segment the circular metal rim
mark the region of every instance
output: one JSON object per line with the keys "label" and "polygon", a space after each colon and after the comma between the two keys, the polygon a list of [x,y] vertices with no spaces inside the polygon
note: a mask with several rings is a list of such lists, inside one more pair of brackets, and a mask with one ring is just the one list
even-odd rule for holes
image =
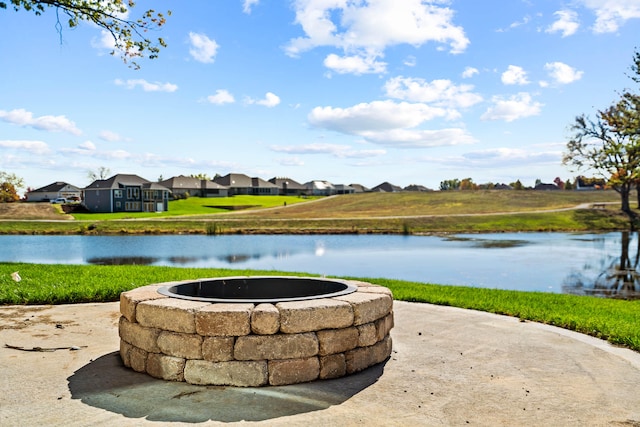
{"label": "circular metal rim", "polygon": [[[347,295],[356,292],[358,287],[345,280],[330,278],[309,277],[295,276],[234,276],[230,277],[224,277],[204,278],[188,281],[184,281],[161,287],[156,291],[166,297],[200,302],[223,303],[251,303],[256,304],[314,300]],[[193,296],[177,294],[170,289],[182,286],[205,281],[230,280],[232,279],[266,279],[301,280],[337,282],[345,286],[345,289],[336,292],[307,296],[292,297],[272,298],[219,298]]]}

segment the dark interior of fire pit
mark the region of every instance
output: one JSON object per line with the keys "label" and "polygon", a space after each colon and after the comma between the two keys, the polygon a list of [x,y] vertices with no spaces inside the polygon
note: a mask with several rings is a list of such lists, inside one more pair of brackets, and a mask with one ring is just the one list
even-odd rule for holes
{"label": "dark interior of fire pit", "polygon": [[332,279],[324,279],[278,276],[266,276],[262,277],[239,277],[212,279],[206,279],[159,288],[158,292],[167,296],[191,300],[214,302],[251,302],[255,303],[268,302],[277,302],[305,300],[338,296],[354,292],[358,288],[343,281]]}

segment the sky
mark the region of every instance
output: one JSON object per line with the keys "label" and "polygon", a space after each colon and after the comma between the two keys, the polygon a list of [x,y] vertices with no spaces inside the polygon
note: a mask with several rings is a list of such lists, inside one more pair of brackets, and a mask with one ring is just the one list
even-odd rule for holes
{"label": "sky", "polygon": [[155,60],[142,60],[137,71],[109,53],[114,45],[108,34],[91,24],[57,30],[55,9],[38,16],[25,11],[0,10],[0,171],[18,175],[32,190],[60,180],[82,188],[90,184],[89,173],[107,167],[111,173],[135,174],[152,181],[180,175],[240,173],[259,178],[287,177],[301,183],[316,180],[373,187],[385,181],[403,187],[415,184],[437,189],[443,180],[471,178],[476,183],[551,182],[557,177],[566,180],[582,174],[561,164],[575,116],[593,114],[615,102],[624,88],[640,89],[628,76],[640,33],[640,0],[280,0],[193,0],[156,2],[137,1],[128,18],[136,19],[149,8],[172,12],[165,26],[149,34],[163,38],[168,45]]}

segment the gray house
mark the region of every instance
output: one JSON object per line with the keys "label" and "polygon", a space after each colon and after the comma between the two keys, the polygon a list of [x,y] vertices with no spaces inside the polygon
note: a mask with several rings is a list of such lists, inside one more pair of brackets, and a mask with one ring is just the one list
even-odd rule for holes
{"label": "gray house", "polygon": [[83,205],[91,212],[101,213],[124,212],[160,212],[168,210],[169,189],[159,184],[149,181],[136,175],[118,174],[104,180],[97,180],[83,189],[84,195]]}
{"label": "gray house", "polygon": [[305,186],[299,183],[292,179],[286,177],[280,178],[275,177],[268,180],[269,182],[278,186],[280,195],[284,195],[297,196],[306,194],[306,190]]}
{"label": "gray house", "polygon": [[384,182],[374,187],[370,190],[373,192],[400,192],[404,190],[400,187],[392,184],[388,182]]}
{"label": "gray house", "polygon": [[64,198],[68,200],[80,200],[82,196],[82,189],[73,185],[63,182],[56,182],[26,193],[26,199],[30,202],[48,202],[60,198]]}
{"label": "gray house", "polygon": [[252,178],[243,174],[231,173],[224,176],[214,178],[214,182],[227,188],[228,188],[228,196],[239,195],[279,195],[279,190],[278,186],[260,178]]}
{"label": "gray house", "polygon": [[226,197],[228,194],[228,189],[224,186],[209,180],[202,180],[197,178],[180,175],[159,182],[159,184],[169,189],[175,199],[186,195],[198,197]]}
{"label": "gray house", "polygon": [[313,180],[315,181],[310,181],[304,184],[307,190],[308,194],[316,196],[326,196],[335,195],[336,191],[335,186],[331,183],[327,181],[319,180]]}

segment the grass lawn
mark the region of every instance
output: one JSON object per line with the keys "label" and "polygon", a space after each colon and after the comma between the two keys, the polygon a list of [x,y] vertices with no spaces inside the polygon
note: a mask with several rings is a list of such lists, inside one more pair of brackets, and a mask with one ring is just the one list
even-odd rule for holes
{"label": "grass lawn", "polygon": [[[640,300],[630,301],[547,293],[511,291],[468,287],[447,286],[385,279],[364,279],[363,280],[382,285],[391,289],[396,300],[447,305],[502,314],[553,325],[595,336],[640,352]],[[15,263],[0,263],[0,304],[54,304],[117,301],[121,292],[149,284],[169,281],[201,278],[246,275],[306,275],[302,273],[288,273],[272,271],[135,266],[50,265]],[[17,270],[23,279],[19,282],[13,282],[10,274]]]}
{"label": "grass lawn", "polygon": [[123,219],[163,218],[176,216],[199,215],[208,215],[232,212],[235,210],[260,209],[278,207],[287,205],[291,205],[314,199],[291,196],[261,196],[239,195],[239,196],[216,198],[210,198],[190,197],[186,199],[174,200],[169,201],[169,207],[167,212],[130,212],[108,213],[103,214],[99,213],[83,213],[71,214],[77,220],[99,221]]}
{"label": "grass lawn", "polygon": [[[0,209],[0,234],[237,234],[373,234],[377,233],[418,234],[463,232],[560,231],[564,232],[629,230],[629,217],[619,210],[619,195],[613,191],[492,191],[407,192],[393,193],[368,193],[316,198],[273,196],[236,196],[225,198],[192,198],[170,202],[169,212],[158,213],[74,214],[75,219],[59,214],[49,215],[41,221],[22,221],[18,209],[3,214]],[[607,209],[591,209],[593,203],[606,203]],[[25,209],[30,203],[20,203]]]}

